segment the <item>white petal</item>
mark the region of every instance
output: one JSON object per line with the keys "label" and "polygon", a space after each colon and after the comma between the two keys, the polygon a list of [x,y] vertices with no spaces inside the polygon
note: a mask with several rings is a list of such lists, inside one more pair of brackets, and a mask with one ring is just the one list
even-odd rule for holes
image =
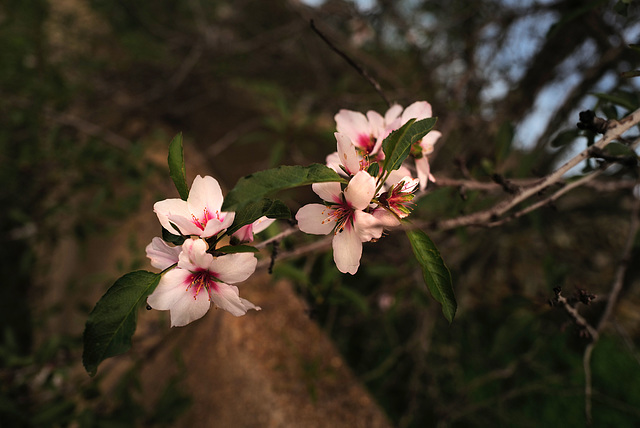
{"label": "white petal", "polygon": [[214,258],[209,267],[209,271],[215,276],[222,281],[231,284],[243,281],[250,277],[254,272],[257,264],[257,260],[253,253],[238,253],[234,254],[229,254]]}
{"label": "white petal", "polygon": [[186,291],[189,285],[188,280],[191,274],[187,270],[179,268],[175,268],[164,274],[154,292],[147,298],[147,302],[153,309],[162,310],[168,310],[180,299],[185,295],[193,296],[193,294]]}
{"label": "white petal", "polygon": [[356,232],[361,242],[367,242],[381,237],[383,232],[383,224],[371,214],[360,211],[355,212],[354,224]]}
{"label": "white petal", "polygon": [[253,222],[253,234],[257,234],[263,231],[269,227],[276,219],[272,219],[265,216],[264,216]]}
{"label": "white petal", "polygon": [[424,190],[427,186],[429,179],[430,175],[430,166],[428,158],[424,155],[423,157],[415,160],[416,166],[417,175],[420,182],[420,190]]}
{"label": "white petal", "polygon": [[241,301],[244,306],[247,310],[252,309],[258,311],[262,310],[261,309],[261,307],[255,305],[251,302],[243,298],[240,298]]}
{"label": "white petal", "polygon": [[387,127],[399,117],[402,112],[403,108],[399,105],[395,104],[389,108],[385,114],[384,119],[387,126]]}
{"label": "white petal", "polygon": [[336,132],[335,135],[337,142],[337,151],[339,156],[340,164],[344,166],[349,174],[356,174],[360,169],[360,160],[355,147],[347,136]]}
{"label": "white petal", "polygon": [[218,307],[229,312],[235,316],[241,316],[246,314],[248,308],[243,303],[243,299],[240,298],[238,288],[234,286],[221,283],[217,283],[217,291],[211,290],[211,298]]}
{"label": "white petal", "polygon": [[363,210],[368,206],[376,191],[375,179],[365,171],[359,171],[351,180],[344,192],[345,198],[351,205],[353,207],[358,210]]}
{"label": "white petal", "polygon": [[178,267],[191,271],[195,271],[201,269],[208,269],[213,259],[213,255],[208,253],[207,252],[208,247],[205,241],[201,239],[186,239],[182,246],[183,251],[180,255]]}
{"label": "white petal", "polygon": [[165,229],[174,234],[179,235],[181,232],[170,225],[169,217],[175,215],[187,218],[191,218],[191,213],[189,212],[187,202],[180,199],[172,198],[174,199],[168,199],[161,201],[155,203],[153,208],[161,224]]}
{"label": "white petal", "polygon": [[343,273],[349,273],[353,275],[357,272],[362,252],[362,243],[354,229],[350,227],[345,227],[343,231],[335,234],[332,242],[334,261],[339,271]]}
{"label": "white petal", "polygon": [[411,171],[403,165],[398,169],[391,172],[385,183],[385,188],[390,188],[402,180],[406,178],[411,178]]}
{"label": "white petal", "polygon": [[322,183],[316,183],[312,184],[312,190],[325,201],[335,203],[341,203],[342,201],[341,197],[342,191],[341,186],[339,182],[326,182]]}
{"label": "white petal", "polygon": [[436,131],[432,130],[423,137],[420,143],[422,149],[423,155],[428,155],[432,153],[434,149],[434,146],[439,139],[442,135],[440,131]]}
{"label": "white petal", "polygon": [[154,237],[151,242],[146,248],[146,254],[149,259],[152,266],[159,269],[163,270],[178,262],[179,255],[182,250],[181,246],[177,246],[173,247],[169,245],[159,237]]}
{"label": "white petal", "polygon": [[326,157],[326,165],[330,168],[337,172],[339,174],[343,176],[345,176],[345,175],[344,171],[340,167],[341,164],[339,156],[337,152],[334,152]]}
{"label": "white petal", "polygon": [[223,202],[223,195],[219,183],[212,177],[208,176],[202,177],[199,174],[194,180],[187,201],[190,210],[196,217],[201,218],[206,208],[212,216],[217,212],[219,212]]}
{"label": "white petal", "polygon": [[336,127],[338,133],[344,134],[348,137],[355,143],[358,141],[361,135],[369,136],[371,133],[370,126],[368,121],[364,114],[354,111],[341,109],[337,115],[335,115]]}
{"label": "white petal", "polygon": [[170,310],[172,327],[176,326],[178,327],[186,325],[204,316],[210,307],[210,303],[209,296],[204,288],[194,297],[194,293],[190,292],[185,292],[183,296],[173,304]]}
{"label": "white petal", "polygon": [[370,126],[371,132],[374,137],[378,137],[381,133],[385,131],[385,121],[383,117],[378,112],[374,111],[368,111],[366,115]]}
{"label": "white petal", "polygon": [[424,119],[432,116],[432,110],[431,106],[428,102],[424,101],[417,101],[412,104],[406,108],[402,114],[402,124],[404,124],[412,118],[416,119],[416,121]]}
{"label": "white petal", "polygon": [[179,228],[181,234],[187,236],[193,235],[202,236],[203,230],[196,225],[192,220],[191,217],[186,217],[179,215],[171,215],[167,218]]}
{"label": "white petal", "polygon": [[395,227],[401,224],[400,220],[393,214],[387,210],[383,208],[378,208],[373,211],[372,215],[374,216],[377,221],[385,227]]}
{"label": "white petal", "polygon": [[298,222],[299,229],[303,232],[310,234],[325,235],[329,234],[334,228],[337,222],[330,215],[334,210],[321,204],[308,204],[299,209],[295,217]]}

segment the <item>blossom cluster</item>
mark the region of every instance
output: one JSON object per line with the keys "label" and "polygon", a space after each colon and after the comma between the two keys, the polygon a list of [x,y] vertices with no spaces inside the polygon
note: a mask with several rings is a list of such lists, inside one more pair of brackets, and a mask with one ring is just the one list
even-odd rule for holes
{"label": "blossom cluster", "polygon": [[[169,199],[158,202],[154,205],[154,210],[163,228],[171,234],[186,237],[181,245],[173,246],[156,236],[146,248],[147,257],[151,260],[151,265],[159,269],[168,271],[163,274],[156,289],[146,300],[151,308],[170,311],[171,326],[183,326],[202,317],[209,309],[212,301],[216,306],[225,310],[236,316],[243,316],[249,309],[260,310],[258,306],[239,296],[239,290],[234,284],[244,281],[255,272],[257,261],[253,253],[244,252],[218,255],[213,251],[215,244],[221,239],[232,224],[235,216],[234,212],[222,212],[223,194],[215,178],[196,176],[186,201],[181,199]],[[253,234],[259,232],[269,226],[273,220],[262,218],[252,224],[246,225],[233,234],[231,238],[238,242],[253,242]]]}
{"label": "blossom cluster", "polygon": [[307,204],[295,214],[300,230],[310,234],[325,235],[333,233],[332,245],[334,260],[338,269],[343,273],[355,274],[359,268],[363,243],[379,239],[382,235],[384,228],[398,226],[401,220],[410,214],[415,191],[426,189],[428,181],[436,181],[431,174],[428,157],[442,133],[432,130],[411,146],[411,154],[402,166],[392,171],[385,171],[383,142],[392,132],[400,128],[412,119],[420,120],[432,117],[432,106],[427,101],[418,101],[405,108],[395,105],[388,109],[384,116],[374,111],[369,111],[365,114],[349,110],[342,110],[335,116],[337,151],[326,158],[326,165],[349,180],[345,187],[337,182],[312,184],[313,191],[323,200],[323,204]]}

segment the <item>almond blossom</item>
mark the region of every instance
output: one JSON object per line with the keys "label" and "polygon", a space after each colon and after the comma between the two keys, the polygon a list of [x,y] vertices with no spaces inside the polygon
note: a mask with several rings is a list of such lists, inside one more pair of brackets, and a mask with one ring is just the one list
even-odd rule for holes
{"label": "almond blossom", "polygon": [[[234,284],[245,280],[255,271],[257,260],[252,253],[243,253],[229,254],[216,257],[207,252],[207,243],[201,239],[187,239],[181,247],[181,251],[178,257],[177,266],[164,274],[155,290],[147,299],[148,305],[157,310],[170,310],[171,326],[183,326],[202,317],[209,309],[212,301],[216,306],[229,312],[235,316],[242,316],[250,309],[261,310],[257,306],[245,299],[239,297],[239,289]],[[156,251],[166,252],[164,248]]]}
{"label": "almond blossom", "polygon": [[254,238],[254,235],[261,232],[270,226],[276,219],[271,219],[265,216],[264,216],[250,224],[243,226],[239,230],[232,234],[232,238],[235,238],[239,243],[248,242],[253,242]]}
{"label": "almond blossom", "polygon": [[374,210],[372,214],[386,227],[394,227],[400,225],[400,219],[406,218],[410,213],[412,209],[414,194],[420,181],[407,176],[400,180],[387,191],[378,196],[377,200],[380,206]]}
{"label": "almond blossom", "polygon": [[198,175],[194,180],[188,197],[186,201],[176,198],[163,200],[154,204],[154,209],[162,226],[172,234],[190,236],[199,236],[203,238],[213,237],[233,224],[235,213],[231,212],[220,212],[223,201],[222,192],[217,180],[209,176],[202,177]]}
{"label": "almond blossom", "polygon": [[182,250],[182,246],[177,246],[173,247],[169,245],[159,237],[154,237],[151,242],[146,248],[146,254],[149,259],[152,266],[159,269],[164,270],[177,263],[179,259],[179,256]]}
{"label": "almond blossom", "polygon": [[365,171],[358,171],[343,191],[339,182],[316,183],[311,186],[314,192],[324,200],[326,204],[309,204],[304,206],[297,212],[296,217],[300,230],[306,233],[313,234],[326,235],[333,232],[334,236],[332,242],[334,260],[338,269],[343,273],[355,274],[358,270],[362,253],[362,243],[380,238],[383,230],[382,224],[371,214],[363,210],[368,209],[376,190],[375,179]]}
{"label": "almond blossom", "polygon": [[373,111],[368,111],[365,115],[359,112],[342,109],[335,116],[337,132],[345,135],[350,138],[353,144],[367,155],[378,154],[382,154],[379,150],[384,139],[393,129],[389,128],[393,121],[397,119],[402,111],[402,107],[396,104],[387,110],[384,117],[377,112]]}

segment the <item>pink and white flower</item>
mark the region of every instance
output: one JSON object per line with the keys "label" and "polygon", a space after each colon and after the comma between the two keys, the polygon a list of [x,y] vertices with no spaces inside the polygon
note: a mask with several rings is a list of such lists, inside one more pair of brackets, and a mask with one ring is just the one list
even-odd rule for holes
{"label": "pink and white flower", "polygon": [[182,246],[170,246],[159,237],[154,237],[151,242],[146,248],[146,254],[149,259],[152,266],[162,270],[166,269],[172,265],[178,263],[179,257],[182,250]]}
{"label": "pink and white flower", "polygon": [[355,174],[361,170],[366,170],[369,164],[366,158],[361,155],[356,149],[350,138],[343,134],[337,132],[334,133],[337,143],[337,152],[327,156],[326,160],[327,166],[331,168],[338,173],[344,176],[346,174],[350,176]]}
{"label": "pink and white flower", "polygon": [[260,233],[272,224],[276,219],[271,219],[265,216],[264,216],[250,224],[246,225],[242,227],[231,236],[236,239],[240,242],[253,242],[254,238],[254,234]]}
{"label": "pink and white flower", "polygon": [[413,207],[412,201],[414,197],[414,193],[419,185],[419,180],[406,176],[393,185],[389,190],[383,193],[378,197],[379,207],[374,210],[373,215],[377,219],[386,227],[394,227],[400,225],[400,219],[406,218],[410,213]]}
{"label": "pink and white flower", "polygon": [[234,284],[245,280],[255,271],[257,260],[252,253],[243,253],[231,254],[215,257],[207,252],[207,243],[201,239],[188,239],[183,243],[181,253],[179,254],[177,266],[163,275],[156,289],[147,299],[147,303],[154,309],[170,311],[172,326],[183,326],[202,317],[209,309],[212,301],[217,306],[229,312],[235,316],[243,316],[250,309],[261,310],[257,306],[245,299],[239,297],[239,289]]}
{"label": "pink and white flower", "polygon": [[208,237],[214,236],[226,229],[233,223],[235,212],[220,212],[223,201],[222,191],[216,179],[209,176],[202,177],[198,175],[194,180],[187,201],[176,198],[160,201],[154,204],[154,209],[162,226],[170,232],[177,235]]}
{"label": "pink and white flower", "polygon": [[338,132],[347,136],[357,148],[361,150],[367,155],[371,155],[378,154],[383,140],[394,129],[389,126],[401,115],[402,107],[396,104],[387,110],[384,117],[376,111],[368,111],[365,115],[359,112],[343,109],[338,112],[335,116],[336,126]]}
{"label": "pink and white flower", "polygon": [[334,258],[337,268],[343,273],[355,274],[358,269],[362,253],[362,243],[380,238],[383,231],[383,226],[373,215],[365,211],[369,206],[376,190],[375,179],[365,171],[360,171],[355,174],[343,192],[339,183],[335,182],[323,183],[316,183],[312,185],[314,192],[324,200],[327,204],[309,204],[302,207],[296,215],[300,230],[306,233],[313,234],[326,235],[333,232],[334,236],[332,243]]}

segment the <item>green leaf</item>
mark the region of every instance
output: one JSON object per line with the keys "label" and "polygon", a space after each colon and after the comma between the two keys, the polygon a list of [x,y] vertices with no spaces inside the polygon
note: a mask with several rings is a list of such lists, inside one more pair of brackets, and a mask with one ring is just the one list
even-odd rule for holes
{"label": "green leaf", "polygon": [[255,253],[259,252],[260,251],[256,248],[252,246],[244,245],[238,245],[234,246],[228,245],[230,246],[219,247],[221,248],[215,249],[216,253],[220,252],[225,254],[240,253],[250,252]]}
{"label": "green leaf", "polygon": [[187,237],[185,236],[177,235],[173,234],[166,229],[162,227],[162,239],[167,242],[178,246],[183,244]]}
{"label": "green leaf", "polygon": [[636,95],[629,92],[623,91],[618,91],[612,94],[600,93],[591,93],[595,96],[601,100],[608,101],[616,105],[618,105],[632,111],[636,110],[638,107],[638,99]]}
{"label": "green leaf", "polygon": [[281,200],[262,199],[261,201],[250,203],[243,207],[243,208],[236,212],[233,224],[227,231],[227,234],[231,235],[244,226],[250,224],[264,216],[275,219],[287,219],[291,218],[291,213],[288,207]]}
{"label": "green leaf", "polygon": [[383,171],[392,171],[398,169],[410,153],[411,146],[422,138],[432,129],[438,119],[433,117],[421,120],[416,122],[415,119],[410,119],[407,123],[397,130],[392,132],[383,142],[382,147],[385,154],[385,160],[383,166]]}
{"label": "green leaf", "polygon": [[451,274],[440,255],[439,251],[429,237],[422,230],[408,230],[407,228],[406,232],[417,260],[422,268],[424,280],[431,294],[442,306],[442,311],[446,319],[451,323],[455,315],[457,305],[452,284]]}
{"label": "green leaf", "polygon": [[557,134],[551,142],[549,146],[556,148],[561,147],[567,145],[571,143],[580,136],[581,131],[578,129],[572,129],[566,130],[561,132]]}
{"label": "green leaf", "polygon": [[170,176],[172,179],[180,196],[183,200],[187,200],[189,192],[186,180],[186,172],[184,162],[182,133],[178,133],[172,140],[169,146],[168,161]]}
{"label": "green leaf", "polygon": [[631,70],[633,71],[629,71],[623,72],[621,73],[621,77],[626,78],[631,78],[640,76],[640,70]]}
{"label": "green leaf", "polygon": [[282,190],[322,182],[346,182],[346,180],[338,175],[335,171],[321,164],[313,164],[307,167],[299,166],[283,166],[258,172],[241,178],[236,185],[225,198],[222,208],[223,211],[239,211],[245,206],[251,203],[259,201],[271,194]]}
{"label": "green leaf", "polygon": [[161,275],[145,271],[135,271],[123,276],[115,282],[96,304],[87,321],[83,337],[84,345],[83,364],[88,373],[92,376],[96,373],[98,366],[103,360],[123,353],[129,350],[131,346],[131,339],[135,331],[137,322],[137,311],[149,295],[154,291],[160,280]]}

